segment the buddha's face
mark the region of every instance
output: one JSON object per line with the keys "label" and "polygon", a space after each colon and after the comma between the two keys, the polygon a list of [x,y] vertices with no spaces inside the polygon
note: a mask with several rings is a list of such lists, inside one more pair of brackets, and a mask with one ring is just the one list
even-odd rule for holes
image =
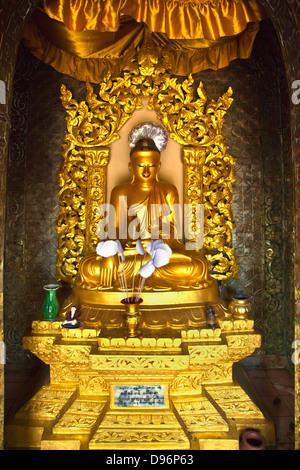
{"label": "buddha's face", "polygon": [[139,150],[131,156],[131,161],[129,164],[129,168],[136,182],[145,183],[151,183],[157,179],[158,172],[160,168],[160,154],[155,151],[143,151]]}

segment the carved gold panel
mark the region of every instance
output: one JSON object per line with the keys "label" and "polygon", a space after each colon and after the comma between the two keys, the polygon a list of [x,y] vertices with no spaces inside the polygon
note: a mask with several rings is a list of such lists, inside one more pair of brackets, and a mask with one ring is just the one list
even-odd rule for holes
{"label": "carved gold panel", "polygon": [[188,438],[182,430],[155,431],[143,430],[105,430],[107,429],[97,431],[90,442],[89,447],[91,450],[96,449],[110,449],[114,450],[122,445],[123,449],[179,449],[189,449],[190,447]]}
{"label": "carved gold panel", "polygon": [[53,428],[53,434],[65,434],[69,435],[76,434],[89,434],[100,419],[101,413],[104,407],[106,402],[99,402],[95,401],[78,399],[74,402]]}
{"label": "carved gold panel", "polygon": [[237,418],[241,417],[254,418],[263,418],[263,415],[259,408],[252,402],[248,396],[241,387],[232,385],[230,386],[221,386],[217,387],[209,386],[204,387],[211,397],[219,403],[220,403],[227,416],[230,418]]}
{"label": "carved gold panel", "polygon": [[[125,58],[122,71],[118,78],[112,78],[109,73],[100,84],[97,96],[91,85],[87,83],[86,101],[77,102],[64,85],[60,88],[62,103],[67,113],[67,128],[63,153],[64,160],[60,172],[60,210],[56,227],[59,237],[57,270],[58,278],[72,285],[77,272],[80,260],[87,251],[94,250],[97,242],[95,231],[98,220],[96,210],[99,205],[104,202],[106,183],[106,167],[109,161],[108,145],[120,137],[118,132],[135,110],[142,107],[142,97],[149,97],[148,108],[156,111],[158,117],[169,133],[170,137],[183,146],[183,166],[186,204],[204,204],[204,251],[211,264],[213,277],[223,282],[237,276],[238,268],[231,242],[234,225],[231,209],[233,173],[235,159],[228,154],[223,129],[224,117],[233,100],[231,87],[216,101],[208,102],[201,82],[197,88],[191,75],[181,83],[166,72],[168,57],[158,57],[151,43],[151,38],[146,35],[144,43],[138,55]],[[195,212],[192,212],[192,222],[195,226]]]}

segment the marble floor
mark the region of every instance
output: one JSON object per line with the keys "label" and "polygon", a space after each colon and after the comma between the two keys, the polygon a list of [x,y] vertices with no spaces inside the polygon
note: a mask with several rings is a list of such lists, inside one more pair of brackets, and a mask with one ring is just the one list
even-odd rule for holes
{"label": "marble floor", "polygon": [[[265,406],[265,408],[274,423],[276,432],[276,450],[294,450],[294,379],[287,369],[251,369],[245,370],[259,397]],[[48,383],[48,368],[42,363],[38,363],[36,367],[27,369],[16,365],[6,365],[5,374],[5,422],[7,423],[11,420],[18,409],[44,384]]]}

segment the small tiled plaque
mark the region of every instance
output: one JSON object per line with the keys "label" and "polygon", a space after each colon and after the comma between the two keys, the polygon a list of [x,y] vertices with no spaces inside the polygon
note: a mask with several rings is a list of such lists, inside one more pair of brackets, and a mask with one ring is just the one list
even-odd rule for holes
{"label": "small tiled plaque", "polygon": [[149,407],[162,408],[166,406],[165,393],[165,385],[115,385],[114,388],[114,405],[117,407]]}

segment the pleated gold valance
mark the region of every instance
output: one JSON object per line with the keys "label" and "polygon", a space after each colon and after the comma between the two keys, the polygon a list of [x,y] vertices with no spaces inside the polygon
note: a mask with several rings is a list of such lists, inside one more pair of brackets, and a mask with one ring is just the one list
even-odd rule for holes
{"label": "pleated gold valance", "polygon": [[217,69],[227,66],[233,59],[250,57],[254,40],[259,29],[259,22],[267,16],[258,0],[185,0],[179,1],[163,0],[82,0],[44,0],[43,8],[37,8],[27,25],[23,35],[25,43],[31,50],[34,55],[60,72],[84,81],[88,79],[97,84],[108,70],[117,74],[121,66],[123,56],[131,48],[138,50],[143,41],[146,29],[151,32],[154,46],[160,51],[166,49],[173,54],[172,69],[167,71],[172,74],[185,76],[207,69]]}
{"label": "pleated gold valance", "polygon": [[44,8],[48,16],[65,24],[70,31],[76,31],[95,30],[103,32],[108,31],[116,31],[120,25],[120,17],[125,15],[134,19],[138,22],[144,22],[152,32],[163,32],[171,39],[197,39],[204,38],[213,40],[223,36],[232,36],[243,31],[249,22],[259,21],[265,12],[257,0],[141,0],[107,0],[103,1],[91,0],[44,0]]}

